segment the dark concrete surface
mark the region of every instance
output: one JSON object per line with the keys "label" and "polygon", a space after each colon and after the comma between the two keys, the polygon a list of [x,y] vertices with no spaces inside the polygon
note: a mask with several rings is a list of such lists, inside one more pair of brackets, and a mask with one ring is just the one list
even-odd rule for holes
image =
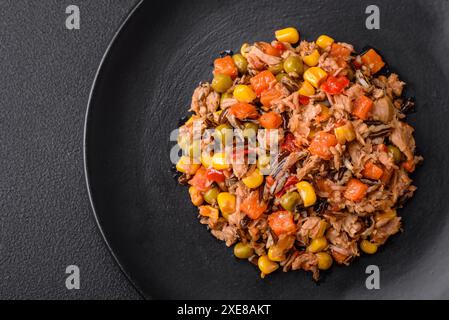
{"label": "dark concrete surface", "polygon": [[[84,117],[90,88],[102,56],[116,30],[137,1],[133,0],[49,0],[41,1],[27,0],[12,1],[0,0],[0,299],[136,299],[140,297],[116,265],[99,233],[92,214],[85,185],[82,153]],[[81,29],[72,31],[65,28],[66,7],[72,4],[79,6],[81,15]],[[80,268],[81,290],[69,290],[65,288],[66,267],[73,264]]]}

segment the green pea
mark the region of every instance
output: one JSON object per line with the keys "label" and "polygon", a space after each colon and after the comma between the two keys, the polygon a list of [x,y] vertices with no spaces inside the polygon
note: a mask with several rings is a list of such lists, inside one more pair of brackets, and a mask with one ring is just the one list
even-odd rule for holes
{"label": "green pea", "polygon": [[388,153],[392,155],[395,163],[399,163],[402,159],[403,158],[402,155],[401,151],[395,146],[393,145],[388,145]]}
{"label": "green pea", "polygon": [[283,64],[281,63],[278,64],[269,66],[268,70],[275,75],[276,75],[282,72],[283,70]]}
{"label": "green pea", "polygon": [[220,193],[220,190],[217,188],[215,187],[208,190],[208,191],[204,193],[203,197],[206,202],[210,204],[212,204],[216,203],[218,194]]}
{"label": "green pea", "polygon": [[232,58],[240,74],[244,74],[247,73],[247,69],[248,63],[246,59],[240,54],[236,54],[232,56]]}
{"label": "green pea", "polygon": [[290,211],[294,211],[294,210],[296,206],[299,202],[301,198],[300,197],[299,193],[295,191],[284,194],[281,198],[280,203],[282,207],[286,210]]}
{"label": "green pea", "polygon": [[247,259],[250,257],[254,254],[254,251],[248,243],[245,244],[241,242],[238,242],[234,247],[234,254],[237,258],[242,259]]}
{"label": "green pea", "polygon": [[258,125],[254,123],[250,122],[247,122],[244,124],[243,135],[246,138],[254,137],[257,136]]}
{"label": "green pea", "polygon": [[280,83],[284,77],[287,77],[288,79],[288,75],[286,73],[282,72],[276,75],[276,80]]}
{"label": "green pea", "polygon": [[299,76],[303,74],[303,63],[301,58],[297,56],[291,56],[284,60],[283,67],[284,69],[287,74],[291,74],[293,73]]}
{"label": "green pea", "polygon": [[223,93],[227,91],[233,84],[233,82],[230,76],[228,75],[220,74],[216,74],[212,82],[212,87],[216,92]]}

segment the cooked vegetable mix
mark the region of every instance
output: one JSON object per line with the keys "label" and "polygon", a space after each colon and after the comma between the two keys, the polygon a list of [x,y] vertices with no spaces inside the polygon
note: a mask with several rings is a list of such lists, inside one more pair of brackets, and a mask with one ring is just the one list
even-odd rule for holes
{"label": "cooked vegetable mix", "polygon": [[[191,105],[192,117],[179,128],[178,144],[184,152],[175,168],[182,174],[178,181],[188,185],[191,202],[199,208],[200,222],[207,225],[213,235],[234,248],[235,258],[248,260],[258,267],[262,277],[277,271],[303,270],[312,272],[313,278],[318,281],[320,271],[328,270],[334,263],[347,265],[360,254],[375,254],[388,238],[400,231],[401,223],[397,210],[416,190],[409,175],[423,159],[415,153],[414,129],[404,121],[411,100],[403,97],[404,84],[395,73],[386,73],[383,57],[373,47],[358,55],[352,45],[338,41],[324,34],[313,41],[301,40],[297,28],[289,27],[277,31],[272,42],[244,43],[236,55],[229,50],[223,52],[222,57],[215,59],[211,83],[203,82],[194,91]],[[199,141],[193,140],[196,123],[202,133],[211,128],[212,134]]]}

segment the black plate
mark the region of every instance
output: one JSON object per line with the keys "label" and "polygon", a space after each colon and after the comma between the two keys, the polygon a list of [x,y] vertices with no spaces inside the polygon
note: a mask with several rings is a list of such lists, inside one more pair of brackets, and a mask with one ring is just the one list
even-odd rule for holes
{"label": "black plate", "polygon": [[[95,81],[86,119],[85,161],[89,189],[96,217],[107,242],[124,271],[148,298],[286,299],[291,298],[449,298],[448,246],[449,242],[448,201],[449,187],[447,183],[449,154],[449,113],[448,90],[449,62],[447,58],[449,33],[448,23],[449,6],[447,1],[377,1],[381,14],[381,30],[366,30],[365,23],[367,1],[260,1],[255,2],[206,0],[184,2],[152,1],[144,2],[121,29],[107,53]],[[191,205],[186,187],[178,186],[172,177],[169,154],[172,146],[169,136],[189,107],[191,95],[199,81],[211,78],[211,63],[222,49],[238,49],[241,43],[273,38],[273,30],[290,25],[298,27],[305,39],[315,39],[321,32],[353,44],[359,49],[367,45],[379,48],[390,65],[408,84],[407,94],[416,97],[418,113],[409,116],[409,120],[416,129],[416,138],[420,153],[425,156],[425,164],[413,175],[419,188],[416,195],[401,212],[404,218],[404,233],[394,237],[375,256],[363,256],[348,267],[334,267],[317,285],[306,272],[275,273],[262,281],[254,265],[234,259],[232,251],[213,238],[196,219],[197,210]],[[379,265],[381,272],[381,290],[366,290],[365,285],[365,268],[371,264]]]}

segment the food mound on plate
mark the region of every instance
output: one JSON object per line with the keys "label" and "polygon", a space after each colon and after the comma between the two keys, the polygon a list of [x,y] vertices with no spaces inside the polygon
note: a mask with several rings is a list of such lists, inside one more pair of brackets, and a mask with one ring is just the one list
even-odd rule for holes
{"label": "food mound on plate", "polygon": [[[406,114],[413,109],[414,101],[403,96],[404,82],[394,73],[390,73],[381,55],[372,47],[357,54],[351,44],[336,41],[327,35],[321,35],[314,41],[300,41],[298,32],[294,27],[275,31],[276,40],[242,45],[239,54],[226,49],[214,62],[213,79],[211,83],[203,82],[194,90],[190,110],[194,114],[179,129],[178,143],[184,153],[175,167],[180,172],[179,183],[188,185],[192,204],[198,207],[200,222],[208,226],[213,236],[233,247],[235,256],[257,265],[263,277],[279,269],[311,271],[314,279],[318,281],[320,270],[327,270],[334,263],[347,265],[360,254],[373,254],[393,235],[401,230],[401,220],[396,209],[412,196],[416,189],[409,175],[423,159],[415,153],[414,129],[405,122]],[[265,132],[276,132],[278,147],[274,156],[266,138],[256,146],[249,143],[250,136],[259,138]],[[243,139],[243,148],[237,148],[235,140],[227,141],[227,132],[238,131]],[[200,132],[212,129],[212,134],[200,140],[193,139],[195,124]],[[257,155],[255,161],[247,161],[251,152]],[[237,155],[246,161],[234,161]]]}

